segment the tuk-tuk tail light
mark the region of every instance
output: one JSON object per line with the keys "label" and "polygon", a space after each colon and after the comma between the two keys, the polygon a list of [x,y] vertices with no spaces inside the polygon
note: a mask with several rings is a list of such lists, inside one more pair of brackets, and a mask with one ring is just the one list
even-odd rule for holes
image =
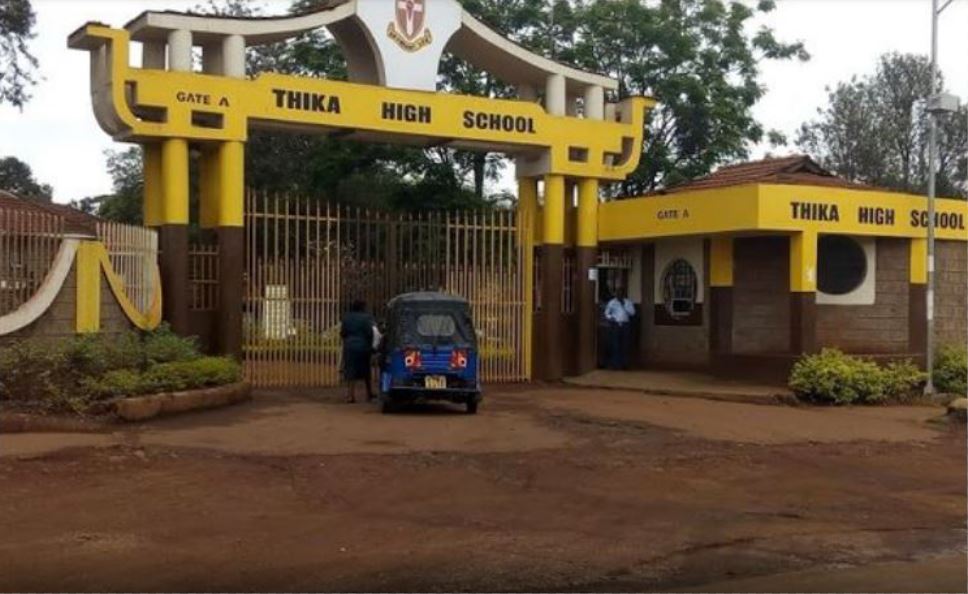
{"label": "tuk-tuk tail light", "polygon": [[420,368],[422,364],[421,354],[419,350],[413,350],[405,352],[404,360],[405,366],[409,369],[413,369]]}
{"label": "tuk-tuk tail light", "polygon": [[468,356],[466,351],[459,349],[452,350],[450,365],[452,368],[459,369],[465,369],[468,364]]}

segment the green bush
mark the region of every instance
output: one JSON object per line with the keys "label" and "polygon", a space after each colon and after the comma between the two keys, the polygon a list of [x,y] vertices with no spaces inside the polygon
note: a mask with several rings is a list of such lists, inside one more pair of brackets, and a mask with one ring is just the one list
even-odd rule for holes
{"label": "green bush", "polygon": [[938,355],[934,363],[934,382],[937,389],[941,392],[962,395],[968,394],[968,350],[961,346],[947,346],[939,350]]}
{"label": "green bush", "polygon": [[142,393],[151,393],[175,391],[221,385],[239,381],[241,377],[241,368],[239,364],[230,358],[217,357],[206,357],[191,361],[181,361],[161,364],[151,367],[142,375],[141,382]]}
{"label": "green bush", "polygon": [[121,370],[110,372],[101,378],[87,382],[84,388],[92,400],[97,400],[195,389],[223,385],[239,381],[241,377],[241,367],[231,358],[207,357],[195,360],[158,364],[141,373],[129,370]]}
{"label": "green bush", "polygon": [[135,370],[122,369],[109,372],[100,378],[87,378],[82,384],[82,391],[89,396],[91,400],[99,400],[131,396],[141,394],[141,374]]}
{"label": "green bush", "polygon": [[34,339],[14,342],[0,350],[0,400],[25,401],[37,401],[47,399],[60,399],[64,397],[65,391],[64,381],[69,369],[63,348],[58,348],[56,343]]}
{"label": "green bush", "polygon": [[117,334],[90,334],[80,335],[66,341],[62,345],[65,357],[72,373],[80,378],[99,377],[104,374],[116,370],[141,368],[144,364],[140,337],[132,332]]}
{"label": "green bush", "polygon": [[836,349],[828,348],[817,354],[802,357],[794,366],[789,381],[790,388],[801,398],[811,401],[838,404],[874,403],[890,399],[898,400],[909,397],[923,380],[923,373],[910,361],[892,363],[883,368],[871,361],[847,355]]}
{"label": "green bush", "polygon": [[203,358],[194,340],[187,340],[177,336],[166,325],[151,333],[89,334],[60,340],[36,338],[12,342],[0,350],[0,400],[17,401],[19,405],[54,411],[82,411],[98,400],[158,392],[182,390],[237,382],[242,374],[239,365],[231,359]]}
{"label": "green bush", "polygon": [[150,366],[156,364],[183,361],[190,361],[198,359],[202,356],[196,338],[184,338],[173,333],[167,324],[163,324],[158,329],[145,333],[143,344],[144,357],[146,366]]}
{"label": "green bush", "polygon": [[890,363],[881,371],[885,376],[885,397],[892,400],[906,400],[918,393],[926,378],[926,374],[919,369],[911,360]]}

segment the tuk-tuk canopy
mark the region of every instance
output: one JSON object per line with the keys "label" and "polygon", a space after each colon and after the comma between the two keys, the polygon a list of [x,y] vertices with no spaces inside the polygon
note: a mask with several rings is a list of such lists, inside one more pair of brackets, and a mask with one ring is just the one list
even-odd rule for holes
{"label": "tuk-tuk canopy", "polygon": [[476,335],[471,317],[470,306],[466,300],[457,296],[434,292],[417,292],[399,295],[388,302],[387,341],[389,347],[449,345],[476,348]]}

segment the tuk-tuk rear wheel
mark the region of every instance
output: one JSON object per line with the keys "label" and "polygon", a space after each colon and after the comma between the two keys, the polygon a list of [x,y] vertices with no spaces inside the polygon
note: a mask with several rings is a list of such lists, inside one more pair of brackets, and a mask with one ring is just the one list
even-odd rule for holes
{"label": "tuk-tuk rear wheel", "polygon": [[468,400],[466,404],[466,410],[467,414],[473,415],[477,413],[478,408],[478,404],[477,400],[472,398],[473,399]]}

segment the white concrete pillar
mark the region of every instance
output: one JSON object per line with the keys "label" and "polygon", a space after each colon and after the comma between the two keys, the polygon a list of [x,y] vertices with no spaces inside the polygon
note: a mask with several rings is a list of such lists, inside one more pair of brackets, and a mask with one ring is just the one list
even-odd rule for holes
{"label": "white concrete pillar", "polygon": [[164,70],[166,66],[166,53],[167,49],[165,43],[157,41],[147,41],[142,44],[142,67],[146,69],[151,69]]}
{"label": "white concrete pillar", "polygon": [[604,119],[605,112],[604,91],[603,87],[599,86],[590,86],[585,88],[584,99],[584,118],[594,120],[600,120]]}
{"label": "white concrete pillar", "polygon": [[605,117],[606,121],[616,121],[617,115],[617,107],[615,103],[605,104]]}
{"label": "white concrete pillar", "polygon": [[191,31],[185,30],[174,30],[169,33],[168,38],[168,62],[169,70],[173,71],[190,72],[192,69],[192,35]]}
{"label": "white concrete pillar", "polygon": [[206,74],[217,75],[223,75],[223,52],[221,43],[216,45],[204,45],[202,48],[202,72]]}
{"label": "white concrete pillar", "polygon": [[536,102],[538,98],[537,92],[534,86],[526,84],[520,84],[517,88],[518,98],[523,101]]}
{"label": "white concrete pillar", "polygon": [[546,79],[545,102],[545,109],[551,115],[558,116],[562,116],[566,115],[566,88],[564,75],[559,74],[552,74]]}
{"label": "white concrete pillar", "polygon": [[566,100],[566,114],[571,117],[578,117],[579,113],[579,105],[577,96],[568,96]]}
{"label": "white concrete pillar", "polygon": [[231,35],[223,39],[221,53],[223,62],[222,69],[222,74],[229,77],[236,78],[244,78],[246,74],[246,47],[244,38],[240,35]]}

